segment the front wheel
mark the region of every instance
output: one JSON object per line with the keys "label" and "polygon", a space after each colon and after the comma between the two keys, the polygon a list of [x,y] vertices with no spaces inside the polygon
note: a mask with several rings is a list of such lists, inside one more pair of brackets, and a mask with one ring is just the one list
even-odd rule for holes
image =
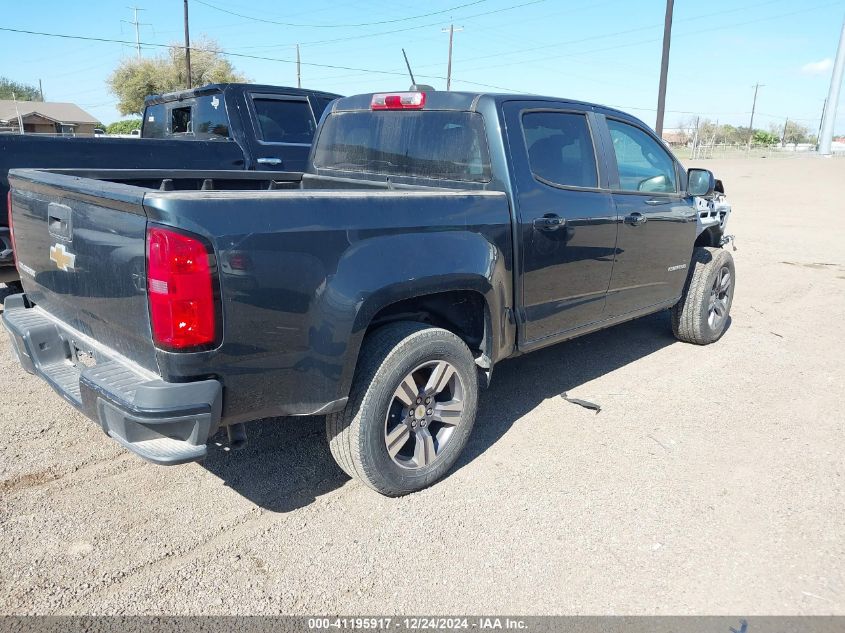
{"label": "front wheel", "polygon": [[733,258],[729,252],[720,248],[700,247],[694,249],[691,266],[681,299],[671,310],[672,329],[676,337],[682,341],[702,345],[713,343],[723,335],[729,322],[729,314],[734,294],[735,278],[735,268]]}
{"label": "front wheel", "polygon": [[475,418],[478,396],[478,377],[472,354],[463,341],[449,331],[412,322],[399,322],[379,328],[365,339],[347,406],[343,411],[326,416],[326,429],[332,456],[346,473],[385,495],[398,496],[419,490],[437,481],[452,467],[466,444]]}

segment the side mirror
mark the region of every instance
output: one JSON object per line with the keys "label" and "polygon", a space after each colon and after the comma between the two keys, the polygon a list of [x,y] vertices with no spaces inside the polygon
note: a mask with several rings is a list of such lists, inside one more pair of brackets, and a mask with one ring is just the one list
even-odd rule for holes
{"label": "side mirror", "polygon": [[689,195],[704,197],[712,195],[715,189],[716,182],[714,176],[711,171],[704,169],[692,168],[688,170],[688,182],[687,191]]}

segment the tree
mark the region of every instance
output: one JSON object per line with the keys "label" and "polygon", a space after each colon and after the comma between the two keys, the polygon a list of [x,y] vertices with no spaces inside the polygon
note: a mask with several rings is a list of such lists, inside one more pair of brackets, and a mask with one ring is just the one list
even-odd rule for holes
{"label": "tree", "polygon": [[[184,47],[172,43],[164,55],[152,58],[128,58],[123,60],[107,80],[110,90],[118,99],[118,111],[123,115],[143,115],[144,98],[149,95],[185,89],[187,85],[185,64]],[[234,69],[230,62],[224,58],[216,41],[203,35],[191,46],[191,82],[194,87],[210,83],[245,82],[249,80]]]}
{"label": "tree", "polygon": [[755,130],[752,137],[753,144],[760,145],[777,145],[780,141],[779,136],[770,132],[762,130]]}
{"label": "tree", "polygon": [[142,120],[137,118],[131,118],[118,121],[112,123],[106,127],[107,134],[131,134],[132,131],[141,129]]}
{"label": "tree", "polygon": [[783,140],[785,144],[794,144],[811,142],[809,130],[806,126],[793,121],[787,121],[785,132],[783,136]]}
{"label": "tree", "polygon": [[37,87],[13,81],[5,77],[0,77],[0,99],[9,100],[14,98],[20,101],[42,101],[40,91]]}

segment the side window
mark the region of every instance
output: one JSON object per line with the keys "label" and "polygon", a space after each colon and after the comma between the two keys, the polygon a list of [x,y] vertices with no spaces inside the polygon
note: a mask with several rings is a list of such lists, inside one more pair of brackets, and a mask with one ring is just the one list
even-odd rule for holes
{"label": "side window", "polygon": [[157,104],[146,107],[143,125],[142,137],[147,138],[156,138],[161,139],[166,137],[166,119],[167,113],[165,104]]}
{"label": "side window", "polygon": [[559,112],[530,112],[523,115],[522,124],[528,152],[530,168],[535,177],[545,182],[559,185],[595,188],[598,184],[595,155],[586,116],[582,114]]}
{"label": "side window", "polygon": [[291,143],[308,144],[312,142],[316,126],[309,103],[305,100],[266,98],[257,96],[252,98],[263,142],[275,143]]}
{"label": "side window", "polygon": [[668,152],[654,139],[644,131],[634,126],[611,119],[606,119],[617,160],[621,190],[655,193],[673,193],[677,191],[675,164]]}
{"label": "side window", "polygon": [[172,135],[183,134],[187,134],[193,131],[192,129],[191,106],[185,106],[183,107],[175,107],[171,109],[171,120],[170,131]]}
{"label": "side window", "polygon": [[229,122],[222,96],[216,94],[199,97],[195,100],[192,125],[192,130],[196,138],[212,140],[229,138]]}

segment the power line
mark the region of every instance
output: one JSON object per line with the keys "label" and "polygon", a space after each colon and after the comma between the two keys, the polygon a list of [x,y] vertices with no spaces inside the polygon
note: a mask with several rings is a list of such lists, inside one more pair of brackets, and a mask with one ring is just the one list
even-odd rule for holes
{"label": "power line", "polygon": [[[464,62],[495,58],[500,58],[504,55],[511,55],[519,53],[537,51],[562,46],[578,44],[594,40],[608,38],[656,28],[662,25],[653,24],[648,26],[638,27],[610,33],[606,33],[577,39],[564,41],[512,51],[465,58]],[[554,57],[578,57],[595,53],[662,41],[657,37],[576,52],[547,55],[537,58],[523,59],[510,62],[496,64],[499,68],[509,65],[515,65],[547,60]],[[678,35],[696,35],[702,33],[724,30],[768,20],[791,16],[797,14],[838,5],[838,1],[826,4],[810,7],[797,11],[775,15],[748,21],[686,32]],[[719,15],[731,13],[740,10],[754,8],[781,0],[769,0],[765,2],[740,8],[711,13],[674,20],[674,22],[686,22]],[[475,70],[483,67],[472,67],[464,70]]]}
{"label": "power line", "polygon": [[[0,27],[0,31],[66,39],[76,39],[108,43],[131,44],[131,41],[109,38],[51,33],[6,27]],[[382,70],[340,65],[311,62],[301,62],[301,65],[315,67],[394,76],[405,76],[404,72],[389,70]],[[231,53],[215,49],[206,49],[194,47],[188,47],[192,52],[209,52],[216,53],[226,56],[284,63],[295,64],[296,60],[239,53]],[[499,90],[514,91],[510,88],[466,80],[458,80],[464,83]],[[143,46],[162,48],[171,48],[175,45],[167,44],[142,42]],[[446,76],[426,75],[424,77],[434,79],[446,79]]]}
{"label": "power line", "polygon": [[[134,42],[119,39],[45,32],[7,27],[0,27],[0,32],[10,32],[56,38],[108,43],[114,43],[126,45]],[[812,11],[833,6],[838,6],[840,2],[832,2],[800,10],[730,25],[696,30],[695,34],[721,30]],[[313,62],[302,62],[302,65],[320,68],[394,76],[405,76],[403,70],[383,70],[355,67],[336,64],[324,64]],[[191,47],[192,52],[213,52],[232,57],[295,64],[295,60],[243,53],[229,52]],[[656,41],[652,39],[573,53],[560,56],[577,56]],[[454,79],[468,85],[510,92],[518,92],[514,88],[460,79]],[[167,49],[172,46],[168,44],[140,42],[144,46]],[[419,75],[429,79],[446,79],[446,77],[435,75]],[[532,0],[523,4],[535,4],[544,0]],[[530,63],[531,60],[522,60],[514,63]],[[655,111],[647,108],[630,108],[635,109]],[[464,71],[477,70],[474,68],[464,69]],[[668,110],[668,112],[677,113],[681,111]],[[704,16],[686,19],[699,19]],[[500,9],[489,13],[509,9]],[[547,60],[548,56],[541,59]],[[504,53],[498,53],[499,57]],[[552,45],[542,47],[547,48]]]}
{"label": "power line", "polygon": [[[304,46],[313,46],[336,43],[382,36],[440,26],[442,21],[429,23],[374,33],[362,34],[329,39],[301,42],[300,44]],[[530,0],[517,4],[501,8],[463,16],[460,19],[464,20],[491,15],[545,2],[547,0]],[[232,50],[268,49],[277,48],[287,48],[291,44],[273,44],[271,45],[256,45],[245,47],[238,47]]]}
{"label": "power line", "polygon": [[476,0],[450,8],[418,15],[379,21],[353,24],[301,24],[284,22],[242,14],[229,10],[223,8],[201,0],[195,0],[195,2],[224,13],[238,17],[264,23],[291,27],[304,28],[350,28],[390,24],[413,20],[451,12],[463,8],[483,3],[490,0]]}
{"label": "power line", "polygon": [[[581,57],[597,53],[662,41],[658,37],[591,49],[575,52],[552,54],[537,58],[521,59],[505,63],[497,63],[497,68],[539,62],[562,57]],[[689,35],[693,36],[705,33],[731,29],[737,27],[808,12],[833,6],[840,6],[838,1],[806,8],[798,11],[794,11],[743,22],[736,22],[726,25],[680,33],[677,35]],[[596,36],[557,44],[559,45],[579,43],[586,40],[603,38],[612,35],[618,35],[626,32],[617,32],[619,33]],[[464,59],[465,62],[480,59],[485,59],[491,57],[499,57],[509,54],[500,52],[496,54]],[[463,68],[463,72],[486,69],[486,65],[473,67]],[[548,48],[554,45],[546,45],[525,50],[536,50],[540,48]],[[628,30],[627,32],[646,29],[654,26]],[[684,20],[699,19],[707,16],[698,16],[694,18],[687,18]]]}

